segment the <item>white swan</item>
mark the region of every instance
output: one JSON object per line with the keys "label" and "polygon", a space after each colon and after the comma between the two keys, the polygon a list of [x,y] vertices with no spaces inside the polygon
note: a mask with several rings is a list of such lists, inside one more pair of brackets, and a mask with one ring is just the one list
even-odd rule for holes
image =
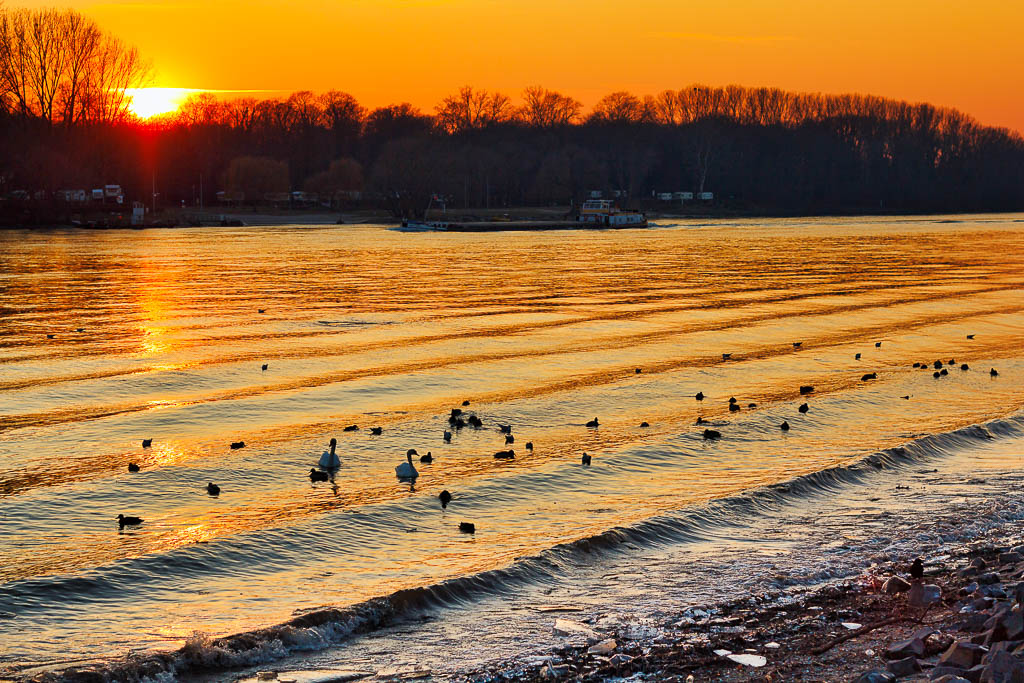
{"label": "white swan", "polygon": [[411,452],[407,454],[407,462],[401,464],[395,468],[397,477],[401,479],[414,479],[419,475],[412,463],[412,454]]}
{"label": "white swan", "polygon": [[335,451],[337,442],[335,438],[332,438],[330,442],[330,450],[323,453],[319,460],[319,466],[322,468],[335,468],[340,467],[340,460]]}

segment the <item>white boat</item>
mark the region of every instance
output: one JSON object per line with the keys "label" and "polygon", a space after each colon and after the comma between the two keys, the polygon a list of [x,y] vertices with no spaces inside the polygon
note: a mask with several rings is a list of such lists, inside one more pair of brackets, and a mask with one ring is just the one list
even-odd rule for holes
{"label": "white boat", "polygon": [[448,229],[448,222],[432,222],[412,220],[403,220],[400,226],[393,228],[393,230],[403,232],[417,232],[444,231]]}
{"label": "white boat", "polygon": [[577,222],[587,226],[593,225],[606,227],[621,228],[646,227],[647,223],[646,215],[640,212],[631,210],[623,210],[616,207],[611,200],[586,200],[577,216]]}

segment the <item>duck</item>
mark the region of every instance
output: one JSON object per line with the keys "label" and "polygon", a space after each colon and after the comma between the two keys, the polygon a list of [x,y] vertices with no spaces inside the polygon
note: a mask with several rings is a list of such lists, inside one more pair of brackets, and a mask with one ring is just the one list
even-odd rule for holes
{"label": "duck", "polygon": [[857,360],[861,359],[862,354],[858,352],[858,353],[855,354],[855,359]]}
{"label": "duck", "polygon": [[471,415],[468,419],[469,425],[477,429],[481,428],[483,424],[481,419],[475,415]]}
{"label": "duck", "polygon": [[309,475],[310,480],[313,482],[324,481],[328,481],[329,477],[327,473],[319,471],[314,468],[311,468]]}
{"label": "duck", "polygon": [[340,467],[340,459],[336,452],[336,448],[337,442],[336,438],[331,438],[329,445],[329,450],[324,452],[320,457],[318,465],[322,468],[327,469]]}
{"label": "duck", "polygon": [[343,428],[343,432],[351,432],[358,431],[359,429],[358,425],[350,425]]}
{"label": "duck", "polygon": [[960,369],[962,371],[966,371],[970,369],[968,364],[964,363],[965,364],[961,364]]}
{"label": "duck", "polygon": [[499,424],[498,427],[499,432],[510,435],[512,431],[512,425],[503,425]]}
{"label": "duck", "polygon": [[939,371],[935,371],[934,373],[933,371],[933,378],[935,378],[937,379],[941,377],[941,373]]}
{"label": "duck", "polygon": [[505,437],[505,445],[515,444],[514,443],[515,439],[513,435],[509,434],[508,433]]}
{"label": "duck", "polygon": [[432,463],[433,458],[432,453],[428,451],[428,453],[420,457],[420,462],[428,464]]}
{"label": "duck", "polygon": [[419,475],[412,463],[412,456],[415,452],[415,450],[411,450],[407,455],[407,462],[401,464],[395,468],[396,476],[401,479],[414,479]]}
{"label": "duck", "polygon": [[801,347],[803,342],[793,342],[792,344],[794,348],[797,348]]}
{"label": "duck", "polygon": [[219,486],[211,482],[207,485],[206,489],[209,496],[217,496],[220,494],[221,490]]}
{"label": "duck", "polygon": [[599,422],[597,418],[595,417],[594,419],[586,423],[585,426],[589,428],[596,428],[599,426]]}
{"label": "duck", "polygon": [[910,395],[906,395],[899,397],[904,400],[908,400],[910,399]]}
{"label": "duck", "polygon": [[880,341],[879,341],[875,343],[875,347],[878,348],[879,348],[882,346],[882,342]]}
{"label": "duck", "polygon": [[935,360],[933,366],[935,370],[942,368],[943,364],[941,360]]}
{"label": "duck", "polygon": [[646,428],[650,427],[649,423],[646,421],[644,421],[639,424],[640,428]]}
{"label": "duck", "polygon": [[730,353],[722,353],[722,356],[723,360],[726,360],[730,358],[732,354]]}
{"label": "duck", "polygon": [[972,340],[976,337],[975,336],[974,334],[970,334],[966,335],[966,337],[967,339]]}
{"label": "duck", "polygon": [[868,373],[863,375],[861,379],[861,381],[866,381],[870,380],[877,379],[877,373],[871,372],[873,373]]}
{"label": "duck", "polygon": [[534,447],[533,442],[528,442],[525,444],[525,448],[530,451],[533,451]]}
{"label": "duck", "polygon": [[153,439],[149,438],[150,439],[143,439],[142,442],[142,446],[143,448],[147,448],[151,447]]}
{"label": "duck", "polygon": [[466,407],[470,405],[470,401],[468,400],[464,400],[461,405],[464,407]]}
{"label": "duck", "polygon": [[128,471],[134,473],[134,472],[138,472],[140,471],[140,467],[138,464],[134,463],[129,463],[128,466]]}
{"label": "duck", "polygon": [[270,364],[264,363],[261,367],[262,371],[266,371],[268,369],[269,365]]}
{"label": "duck", "polygon": [[995,368],[991,368],[990,371],[990,376],[995,377],[999,375],[998,371]]}
{"label": "duck", "polygon": [[126,516],[120,513],[117,518],[119,523],[119,527],[123,528],[126,526],[135,526],[140,525],[143,521],[143,519],[138,517],[132,516]]}
{"label": "duck", "polygon": [[374,426],[376,427],[371,427],[370,430],[371,435],[381,435],[383,430],[381,426]]}
{"label": "duck", "polygon": [[446,509],[448,505],[452,501],[452,496],[449,491],[443,490],[438,497],[441,503],[442,509]]}
{"label": "duck", "polygon": [[799,406],[798,411],[801,413],[806,414],[809,410],[809,405],[806,403],[804,403]]}
{"label": "duck", "polygon": [[53,334],[48,334],[46,335],[48,339],[54,339],[55,337],[55,335]]}
{"label": "duck", "polygon": [[459,408],[455,408],[451,410],[449,419],[459,417],[464,412]]}
{"label": "duck", "polygon": [[642,373],[642,369],[638,367],[639,368],[635,368],[635,374],[640,374]]}
{"label": "duck", "polygon": [[705,424],[705,421],[702,416],[698,416],[698,417],[695,424],[698,425]]}
{"label": "duck", "polygon": [[780,428],[783,431],[789,431],[790,427],[790,426],[787,421],[783,421],[783,423],[781,423]]}
{"label": "duck", "polygon": [[736,412],[741,410],[741,407],[736,403],[731,403],[730,402],[729,407],[730,412]]}
{"label": "duck", "polygon": [[917,369],[918,367],[919,369],[921,364],[918,361],[913,364],[913,368]]}
{"label": "duck", "polygon": [[940,375],[943,376],[947,376],[948,374],[948,369],[944,368],[940,371]]}
{"label": "duck", "polygon": [[703,438],[706,440],[712,440],[721,438],[721,434],[719,431],[710,429],[705,429],[703,433]]}
{"label": "duck", "polygon": [[950,358],[948,362],[948,365],[952,366],[956,364],[956,363],[955,359]]}
{"label": "duck", "polygon": [[258,313],[263,314],[261,313],[265,313],[265,309],[258,309]]}
{"label": "duck", "polygon": [[474,534],[476,529],[474,523],[466,522],[460,522],[459,527],[459,531],[463,533]]}
{"label": "duck", "polygon": [[455,418],[450,418],[449,421],[452,427],[456,429],[456,430],[464,428],[467,424],[465,420],[460,417]]}
{"label": "duck", "polygon": [[509,450],[496,452],[493,457],[496,459],[515,459],[515,454],[514,450]]}
{"label": "duck", "polygon": [[703,401],[705,396],[702,392],[698,391],[694,398],[698,401]]}
{"label": "duck", "polygon": [[246,444],[243,440],[238,442],[232,442],[229,447],[233,450],[244,448]]}
{"label": "duck", "polygon": [[734,397],[730,397],[729,402],[731,404],[735,404],[738,402],[736,398]]}
{"label": "duck", "polygon": [[452,438],[452,433],[449,431],[445,430],[443,433],[443,441],[446,443],[450,443]]}
{"label": "duck", "polygon": [[804,395],[809,394],[814,392],[814,387],[811,385],[802,385],[799,389],[799,394]]}
{"label": "duck", "polygon": [[592,461],[592,456],[586,453],[582,453],[581,462],[583,466],[590,466]]}

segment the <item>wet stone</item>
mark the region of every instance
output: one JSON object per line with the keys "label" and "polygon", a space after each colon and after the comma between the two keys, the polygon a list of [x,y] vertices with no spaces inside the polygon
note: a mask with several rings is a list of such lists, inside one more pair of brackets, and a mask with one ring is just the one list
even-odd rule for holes
{"label": "wet stone", "polygon": [[889,661],[886,666],[887,670],[895,676],[900,677],[910,676],[921,669],[916,657],[911,656],[906,658]]}
{"label": "wet stone", "polygon": [[941,599],[941,590],[938,585],[930,584],[914,584],[908,593],[908,603],[914,607],[925,607],[933,604],[937,602]]}
{"label": "wet stone", "polygon": [[963,669],[968,669],[978,664],[988,649],[973,643],[962,641],[958,641],[953,643],[950,647],[939,659],[939,665],[951,666]]}
{"label": "wet stone", "polygon": [[917,657],[923,657],[925,654],[925,644],[922,638],[915,637],[910,639],[899,641],[890,645],[886,650],[885,655],[887,659],[902,659],[910,656]]}

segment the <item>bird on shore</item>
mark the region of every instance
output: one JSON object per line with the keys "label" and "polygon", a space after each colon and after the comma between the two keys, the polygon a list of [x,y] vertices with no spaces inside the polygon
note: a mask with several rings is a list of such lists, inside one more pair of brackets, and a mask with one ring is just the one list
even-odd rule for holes
{"label": "bird on shore", "polygon": [[128,471],[131,472],[138,472],[140,471],[140,467],[138,464],[134,463],[129,463],[128,466]]}
{"label": "bird on shore", "polygon": [[332,438],[329,443],[329,450],[323,452],[319,459],[318,463],[321,468],[330,469],[340,467],[340,459],[336,452],[336,448],[337,442],[336,438]]}
{"label": "bird on shore", "polygon": [[319,471],[314,468],[311,468],[309,475],[311,482],[328,481],[329,477],[327,473]]}
{"label": "bird on shore", "polygon": [[149,439],[143,439],[142,442],[142,446],[143,448],[147,448],[151,447],[153,439],[151,438]]}
{"label": "bird on shore", "polygon": [[466,522],[460,522],[459,527],[459,531],[463,533],[474,534],[476,529],[474,523]]}
{"label": "bird on shore", "polygon": [[126,526],[136,526],[140,525],[143,521],[143,519],[138,517],[132,516],[126,516],[120,513],[117,518],[119,523],[119,528],[123,528]]}
{"label": "bird on shore", "polygon": [[208,495],[213,496],[217,496],[220,494],[221,490],[219,486],[211,482],[209,482],[206,488]]}
{"label": "bird on shore", "polygon": [[383,430],[381,426],[374,426],[376,427],[371,427],[370,430],[371,435],[381,435]]}
{"label": "bird on shore", "polygon": [[407,454],[407,462],[401,464],[395,468],[396,476],[401,479],[414,479],[419,475],[412,463],[412,455],[415,454],[415,450],[411,450]]}
{"label": "bird on shore", "polygon": [[789,431],[790,427],[790,426],[787,421],[782,421],[784,422],[780,425],[780,429],[783,431]]}
{"label": "bird on shore", "polygon": [[699,391],[695,396],[696,401],[703,401],[705,397],[703,393]]}
{"label": "bird on shore", "polygon": [[590,466],[592,461],[592,457],[588,454],[584,452],[582,455],[581,462],[583,466]]}
{"label": "bird on shore", "polygon": [[270,364],[264,363],[261,368],[263,370],[261,371],[266,371],[268,369],[269,365]]}
{"label": "bird on shore", "polygon": [[442,509],[446,509],[448,505],[452,501],[452,496],[449,491],[443,490],[438,497],[441,503]]}
{"label": "bird on shore", "polygon": [[924,575],[923,564],[922,560],[920,558],[916,558],[913,562],[910,569],[910,574],[913,579],[918,580],[922,579]]}
{"label": "bird on shore", "polygon": [[513,435],[509,434],[508,433],[505,437],[505,445],[514,444],[515,439]]}
{"label": "bird on shore", "polygon": [[246,444],[243,440],[238,442],[232,442],[229,447],[233,450],[244,448]]}
{"label": "bird on shore", "polygon": [[443,433],[443,440],[446,444],[451,442],[452,434],[450,431],[445,430]]}
{"label": "bird on shore", "polygon": [[530,451],[533,451],[534,447],[533,443],[532,442],[528,442],[525,444],[525,448]]}
{"label": "bird on shore", "polygon": [[587,422],[585,426],[589,428],[597,428],[599,425],[598,419],[595,417],[594,419],[588,422]]}
{"label": "bird on shore", "polygon": [[805,414],[809,411],[809,407],[807,403],[804,403],[799,406],[798,411],[803,414]]}

